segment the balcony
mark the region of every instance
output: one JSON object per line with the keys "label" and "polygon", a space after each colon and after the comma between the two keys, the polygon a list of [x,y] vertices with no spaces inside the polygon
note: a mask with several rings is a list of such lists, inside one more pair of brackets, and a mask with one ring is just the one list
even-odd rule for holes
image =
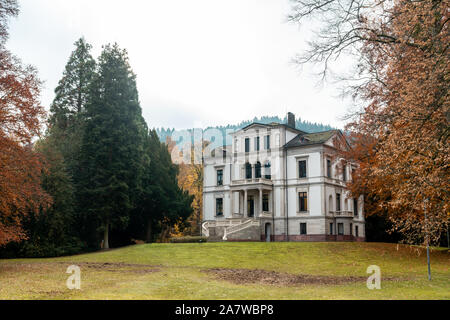
{"label": "balcony", "polygon": [[354,217],[354,213],[351,211],[329,211],[329,215],[336,217],[348,217],[352,218]]}
{"label": "balcony", "polygon": [[273,186],[273,183],[271,179],[261,178],[253,178],[249,179],[244,179],[232,180],[231,186],[238,186],[247,185],[245,186],[258,185]]}

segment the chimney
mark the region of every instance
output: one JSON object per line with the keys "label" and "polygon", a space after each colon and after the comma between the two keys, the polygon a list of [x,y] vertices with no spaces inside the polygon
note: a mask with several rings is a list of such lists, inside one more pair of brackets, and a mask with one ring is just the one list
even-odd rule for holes
{"label": "chimney", "polygon": [[288,111],[287,118],[287,125],[290,127],[295,129],[295,115],[293,113],[289,112]]}

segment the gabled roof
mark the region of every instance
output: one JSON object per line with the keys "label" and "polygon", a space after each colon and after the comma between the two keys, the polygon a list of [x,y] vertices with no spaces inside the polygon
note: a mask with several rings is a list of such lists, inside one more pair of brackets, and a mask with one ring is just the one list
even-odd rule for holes
{"label": "gabled roof", "polygon": [[257,122],[254,122],[240,129],[235,131],[235,132],[244,131],[255,125],[265,127],[271,128],[278,127],[285,127],[285,128],[298,133],[301,134],[307,134],[307,133],[301,130],[291,127],[286,124],[284,124],[276,122],[272,122],[268,124],[261,123]]}
{"label": "gabled roof", "polygon": [[298,135],[290,141],[283,146],[286,148],[290,148],[303,146],[317,144],[322,144],[329,140],[330,138],[339,133],[339,130],[330,130],[321,132],[302,134],[302,133]]}

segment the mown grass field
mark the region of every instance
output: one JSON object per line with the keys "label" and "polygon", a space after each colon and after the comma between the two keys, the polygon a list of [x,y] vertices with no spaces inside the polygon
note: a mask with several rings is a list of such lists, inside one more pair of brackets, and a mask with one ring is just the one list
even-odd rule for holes
{"label": "mown grass field", "polygon": [[[433,249],[431,255],[432,281],[427,280],[426,252],[420,248],[403,245],[376,243],[216,243],[192,244],[145,244],[107,251],[61,258],[0,260],[0,299],[450,299],[450,253],[446,250]],[[316,283],[294,284],[275,284],[262,281],[250,282],[242,281],[232,282],[205,271],[212,268],[241,269],[274,271],[280,274],[325,276],[337,278],[344,277],[361,277],[361,280],[346,283],[328,284]],[[369,290],[366,285],[368,265],[378,265],[381,269],[382,277],[381,290]],[[69,290],[66,286],[66,281],[69,276],[65,271],[72,263],[81,267],[81,290]]]}

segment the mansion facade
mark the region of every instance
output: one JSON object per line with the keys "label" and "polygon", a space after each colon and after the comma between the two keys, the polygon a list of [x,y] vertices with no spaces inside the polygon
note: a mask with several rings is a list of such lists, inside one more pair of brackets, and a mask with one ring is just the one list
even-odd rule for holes
{"label": "mansion facade", "polygon": [[363,198],[351,198],[346,186],[357,164],[343,160],[336,150],[349,145],[339,130],[310,133],[295,129],[295,116],[289,112],[287,124],[273,123],[267,124],[253,123],[231,134],[232,138],[232,145],[217,148],[209,155],[204,157],[203,214],[202,233],[211,240],[222,241],[365,241],[365,224],[363,210]]}

